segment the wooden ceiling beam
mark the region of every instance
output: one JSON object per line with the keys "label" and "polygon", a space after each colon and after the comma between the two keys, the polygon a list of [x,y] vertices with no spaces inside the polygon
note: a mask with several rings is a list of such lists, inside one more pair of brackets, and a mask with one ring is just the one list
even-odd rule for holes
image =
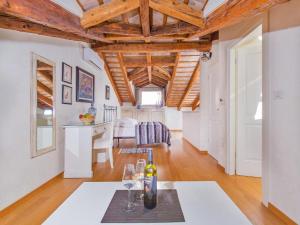
{"label": "wooden ceiling beam", "polygon": [[149,53],[148,52],[146,56],[147,58],[147,66],[148,64],[147,69],[149,81],[149,83],[151,83],[152,77],[152,71],[151,60],[152,62],[151,58],[151,54]]}
{"label": "wooden ceiling beam", "polygon": [[39,81],[37,81],[37,88],[38,88],[50,95],[54,94],[53,93],[52,89],[51,89]]}
{"label": "wooden ceiling beam", "polygon": [[50,99],[46,97],[39,93],[37,93],[37,99],[46,105],[50,107],[53,107],[53,101]]}
{"label": "wooden ceiling beam", "polygon": [[136,86],[140,88],[144,87],[150,84],[148,80],[142,83],[137,84]]}
{"label": "wooden ceiling beam", "polygon": [[168,81],[172,78],[166,76],[158,71],[153,70],[152,72],[153,76],[155,76],[167,81]]}
{"label": "wooden ceiling beam", "polygon": [[197,96],[194,101],[192,105],[192,111],[193,111],[198,107],[200,106],[200,95],[197,95]]}
{"label": "wooden ceiling beam", "polygon": [[277,4],[288,2],[290,0],[242,0],[238,1],[229,1],[218,8],[212,13],[207,17],[206,22],[204,27],[194,34],[191,34],[189,37],[190,39],[203,36],[234,24],[240,22],[245,19],[256,16],[256,15],[260,14],[273,6]]}
{"label": "wooden ceiling beam", "polygon": [[211,42],[207,42],[203,43],[199,42],[182,42],[178,43],[137,43],[129,44],[131,43],[117,44],[113,44],[103,45],[99,47],[94,48],[95,51],[100,52],[133,52],[137,53],[158,52],[169,52],[192,51],[198,51],[203,52],[210,51],[211,49]]}
{"label": "wooden ceiling beam", "polygon": [[118,59],[122,72],[126,88],[127,88],[128,94],[131,102],[133,106],[136,105],[136,101],[132,91],[132,89],[129,82],[126,68],[124,65],[123,57],[122,53],[119,52],[118,55]]}
{"label": "wooden ceiling beam", "polygon": [[45,26],[39,24],[26,21],[20,19],[15,17],[7,16],[0,15],[0,28],[9,29],[18,31],[23,32],[33,33],[35,34],[53,37],[71,40],[78,41],[87,42],[87,43],[91,41],[90,39],[86,38],[70,33],[63,32],[59,30]]}
{"label": "wooden ceiling beam", "polygon": [[112,23],[100,25],[89,29],[89,31],[93,31],[95,33],[104,34],[102,33],[111,34],[121,35],[130,36],[138,36],[142,35],[142,31],[140,26],[139,25],[124,23],[119,22],[117,23]]}
{"label": "wooden ceiling beam", "polygon": [[[140,67],[142,68],[136,68],[128,73],[128,78],[130,81],[130,77],[133,77],[141,73],[141,72],[145,72],[146,67],[145,69],[145,67]],[[124,62],[124,57],[123,60]]]}
{"label": "wooden ceiling beam", "polygon": [[108,66],[107,65],[107,61],[105,55],[102,53],[98,53],[100,57],[104,61],[104,65],[106,73],[109,79],[114,91],[116,95],[120,105],[122,105],[123,104],[122,99],[118,90],[117,86],[115,82]]}
{"label": "wooden ceiling beam", "polygon": [[164,87],[167,85],[164,83],[162,83],[154,79],[153,81],[152,79],[152,84],[153,84],[160,87]]}
{"label": "wooden ceiling beam", "polygon": [[146,77],[148,78],[148,74],[147,70],[146,70],[142,71],[142,72],[137,74],[133,76],[130,76],[128,77],[129,81],[135,81],[141,78]]}
{"label": "wooden ceiling beam", "polygon": [[44,78],[45,79],[49,82],[52,83],[53,81],[52,73],[51,75],[49,72],[50,71],[41,70],[43,71],[37,71],[37,74]]}
{"label": "wooden ceiling beam", "polygon": [[145,82],[145,81],[149,82],[149,79],[147,73],[145,76],[141,77],[140,77],[132,82],[135,84],[135,85],[141,83]]}
{"label": "wooden ceiling beam", "polygon": [[153,80],[156,80],[162,83],[167,84],[168,82],[168,80],[166,80],[158,76],[154,75],[153,76]]}
{"label": "wooden ceiling beam", "polygon": [[[170,56],[152,56],[151,65],[152,66],[174,66],[175,64],[175,58]],[[146,67],[148,66],[147,61],[140,57],[124,57],[124,65],[127,67]]]}
{"label": "wooden ceiling beam", "polygon": [[140,4],[139,0],[112,0],[111,2],[103,4],[99,6],[89,10],[84,13],[81,20],[81,24],[84,28],[88,28],[94,26],[103,22],[121,15],[130,11],[136,9],[140,6]]}
{"label": "wooden ceiling beam", "polygon": [[145,37],[142,35],[135,35],[130,36],[126,35],[106,34],[105,35],[106,40],[111,41],[149,41],[147,40],[154,41],[167,40],[171,41],[176,40],[183,40],[187,38],[187,34],[182,34],[176,35],[178,34],[168,35],[169,34],[163,35],[157,35],[153,36]]}
{"label": "wooden ceiling beam", "polygon": [[100,35],[96,35],[83,29],[80,24],[80,17],[76,16],[57,4],[51,1],[43,1],[42,4],[40,0],[0,0],[0,14],[12,16],[21,19],[25,21],[42,25],[46,27],[53,28],[66,33],[71,33],[87,39],[105,42],[109,42]]}
{"label": "wooden ceiling beam", "polygon": [[178,106],[178,110],[180,110],[182,107],[184,101],[186,97],[187,97],[193,86],[198,80],[200,78],[199,74],[200,70],[200,61],[198,61],[198,63],[194,70],[192,75],[186,88],[182,97]]}
{"label": "wooden ceiling beam", "polygon": [[169,79],[171,78],[171,76],[169,72],[170,71],[168,71],[165,69],[159,66],[154,66],[154,68],[158,70],[160,73],[164,75]]}
{"label": "wooden ceiling beam", "polygon": [[175,0],[150,0],[149,4],[151,8],[159,12],[172,17],[186,22],[192,24],[201,28],[204,26],[204,21],[202,17],[202,12],[198,11],[195,10],[183,3],[179,2]]}
{"label": "wooden ceiling beam", "polygon": [[144,37],[149,37],[150,35],[150,23],[149,6],[149,0],[139,0],[140,2],[140,23],[142,26],[142,30]]}
{"label": "wooden ceiling beam", "polygon": [[196,26],[185,22],[180,21],[179,23],[169,24],[170,25],[155,26],[151,27],[151,37],[167,35],[174,35],[187,34],[194,33],[198,31],[199,31],[199,27]]}
{"label": "wooden ceiling beam", "polygon": [[[167,24],[168,16],[164,14],[163,17],[163,24],[161,25],[165,26]],[[189,0],[184,0],[184,4],[188,4],[189,2]]]}
{"label": "wooden ceiling beam", "polygon": [[175,62],[175,66],[174,66],[170,82],[169,83],[168,90],[167,88],[166,102],[168,105],[168,101],[170,100],[171,93],[173,86],[176,74],[177,68],[180,58],[180,53],[177,53]]}
{"label": "wooden ceiling beam", "polygon": [[82,4],[80,0],[76,0],[77,3],[83,12],[85,11],[84,5]]}

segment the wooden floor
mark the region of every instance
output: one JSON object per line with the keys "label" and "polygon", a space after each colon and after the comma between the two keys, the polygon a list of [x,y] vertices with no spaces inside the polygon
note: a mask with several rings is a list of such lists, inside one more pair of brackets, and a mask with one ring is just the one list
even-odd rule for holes
{"label": "wooden floor", "polygon": [[[262,225],[274,225],[285,224],[275,216],[265,207],[261,203],[261,180],[257,178],[244,177],[240,176],[227,176],[217,164],[217,162],[209,155],[201,153],[186,141],[181,138],[181,133],[177,132],[173,134],[171,150],[169,152],[166,147],[161,145],[154,148],[154,160],[158,168],[158,177],[160,181],[171,181],[212,180],[216,181],[251,221],[253,224]],[[114,149],[115,165],[114,170],[110,169],[109,163],[101,164],[95,164],[94,169],[94,177],[91,179],[63,179],[61,175],[52,180],[4,211],[0,212],[0,224],[25,225],[41,224],[76,188],[84,181],[120,181],[124,163],[130,162],[135,163],[138,158],[146,158],[146,155],[140,154],[118,154],[118,149]],[[124,146],[130,146],[130,143],[120,143]]]}

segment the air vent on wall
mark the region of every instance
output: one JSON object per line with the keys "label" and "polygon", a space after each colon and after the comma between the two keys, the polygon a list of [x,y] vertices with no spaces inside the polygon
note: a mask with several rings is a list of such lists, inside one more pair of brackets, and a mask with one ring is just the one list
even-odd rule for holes
{"label": "air vent on wall", "polygon": [[98,55],[98,54],[91,49],[86,47],[84,47],[83,50],[83,59],[88,62],[92,64],[101,70],[104,71],[104,62]]}

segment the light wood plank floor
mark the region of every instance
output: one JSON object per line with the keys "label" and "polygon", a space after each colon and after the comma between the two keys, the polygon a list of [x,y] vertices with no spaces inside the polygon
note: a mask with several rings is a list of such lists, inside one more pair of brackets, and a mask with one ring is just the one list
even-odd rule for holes
{"label": "light wood plank floor", "polygon": [[[261,180],[257,178],[244,177],[240,176],[227,176],[217,164],[217,162],[209,155],[201,153],[181,137],[181,132],[173,133],[172,145],[169,152],[166,147],[162,145],[154,147],[154,159],[158,169],[158,178],[162,181],[171,181],[212,180],[216,181],[251,221],[254,225],[279,225],[284,223],[274,215],[265,207],[261,204]],[[41,224],[76,188],[84,181],[120,181],[124,164],[130,162],[135,163],[138,158],[146,158],[146,155],[140,154],[118,154],[118,149],[114,149],[115,164],[115,168],[111,170],[108,162],[103,164],[95,164],[94,169],[94,177],[91,179],[63,179],[61,175],[42,186],[12,206],[0,213],[0,224],[27,225]],[[122,146],[132,146],[130,142],[122,142]]]}

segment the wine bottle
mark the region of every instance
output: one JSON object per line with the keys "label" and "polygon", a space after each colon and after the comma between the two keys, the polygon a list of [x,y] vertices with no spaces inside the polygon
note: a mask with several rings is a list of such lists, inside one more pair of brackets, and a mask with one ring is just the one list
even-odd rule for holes
{"label": "wine bottle", "polygon": [[148,209],[152,209],[156,207],[157,201],[157,171],[156,167],[153,163],[153,153],[151,149],[149,152],[148,150],[148,160],[145,169],[144,179],[145,177],[144,185],[144,207]]}

